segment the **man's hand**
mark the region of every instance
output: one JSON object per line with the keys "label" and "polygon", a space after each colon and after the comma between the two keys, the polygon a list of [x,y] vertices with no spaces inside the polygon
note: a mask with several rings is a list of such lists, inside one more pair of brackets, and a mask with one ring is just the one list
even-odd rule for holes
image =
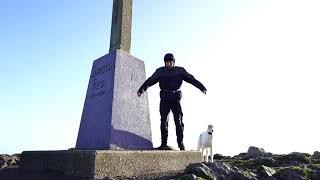
{"label": "man's hand", "polygon": [[207,90],[202,90],[203,94],[207,95],[206,94]]}
{"label": "man's hand", "polygon": [[139,92],[137,92],[137,95],[139,98],[144,91],[143,89],[141,93]]}

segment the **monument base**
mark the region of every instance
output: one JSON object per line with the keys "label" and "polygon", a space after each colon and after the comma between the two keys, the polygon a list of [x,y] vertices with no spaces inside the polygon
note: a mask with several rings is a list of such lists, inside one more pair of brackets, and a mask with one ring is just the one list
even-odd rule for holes
{"label": "monument base", "polygon": [[183,172],[189,164],[202,162],[201,152],[197,151],[160,151],[156,150],[148,151],[128,151],[90,150],[68,150],[66,151],[26,151],[22,153],[20,167],[23,172],[31,174],[38,172],[38,174],[49,172],[49,173],[58,174],[62,177],[67,177],[70,179],[96,179],[120,177],[132,177],[147,176],[149,174],[160,174],[170,172]]}

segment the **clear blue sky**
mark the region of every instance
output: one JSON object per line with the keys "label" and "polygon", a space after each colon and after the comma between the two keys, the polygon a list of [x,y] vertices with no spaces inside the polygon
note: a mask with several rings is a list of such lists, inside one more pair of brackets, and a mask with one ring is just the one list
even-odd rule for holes
{"label": "clear blue sky", "polygon": [[[208,93],[205,97],[199,90],[185,83],[183,87],[184,97],[182,101],[184,116],[186,149],[195,149],[199,134],[204,131],[209,123],[215,125],[214,144],[214,152],[231,155],[246,151],[251,144],[275,153],[288,153],[294,151],[312,152],[320,149],[319,137],[320,103],[320,32],[320,3],[316,0],[267,0],[263,1],[249,0],[232,0],[228,1],[208,0],[197,1],[175,0],[151,1],[133,0],[132,53],[136,57],[145,61],[147,76],[151,75],[156,68],[163,65],[162,56],[167,52],[173,52],[176,57],[176,64],[184,67],[207,87]],[[112,0],[42,1],[38,0],[26,1],[0,0],[0,7],[0,153],[19,153],[25,150],[46,150],[67,149],[75,146],[80,121],[91,68],[93,61],[108,52],[111,24]],[[159,101],[158,92],[157,85],[149,89],[149,102],[154,146],[160,145],[159,118],[158,105]],[[176,147],[174,122],[171,116],[169,127],[169,144]]]}

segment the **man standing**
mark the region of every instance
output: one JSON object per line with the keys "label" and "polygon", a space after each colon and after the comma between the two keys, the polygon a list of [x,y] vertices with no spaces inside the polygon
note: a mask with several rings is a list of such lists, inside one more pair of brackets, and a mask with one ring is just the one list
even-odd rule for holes
{"label": "man standing", "polygon": [[183,80],[193,85],[199,89],[205,94],[206,94],[207,89],[197,80],[182,67],[175,66],[175,59],[172,53],[167,53],[164,57],[165,66],[157,69],[152,76],[148,78],[138,90],[137,95],[140,97],[143,92],[147,90],[147,88],[159,82],[160,90],[161,88],[160,95],[161,101],[160,99],[161,131],[161,146],[156,149],[161,150],[166,150],[171,149],[167,146],[168,132],[168,117],[170,110],[172,111],[176,128],[176,133],[178,146],[181,150],[185,150],[183,142],[183,135],[184,125],[182,121],[183,114],[181,107],[180,102],[182,95],[180,89]]}

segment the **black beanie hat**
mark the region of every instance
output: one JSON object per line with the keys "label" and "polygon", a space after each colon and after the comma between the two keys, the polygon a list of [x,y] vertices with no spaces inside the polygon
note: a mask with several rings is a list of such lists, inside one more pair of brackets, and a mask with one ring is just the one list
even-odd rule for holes
{"label": "black beanie hat", "polygon": [[167,53],[164,57],[164,61],[166,62],[167,61],[175,61],[175,59],[172,53]]}

